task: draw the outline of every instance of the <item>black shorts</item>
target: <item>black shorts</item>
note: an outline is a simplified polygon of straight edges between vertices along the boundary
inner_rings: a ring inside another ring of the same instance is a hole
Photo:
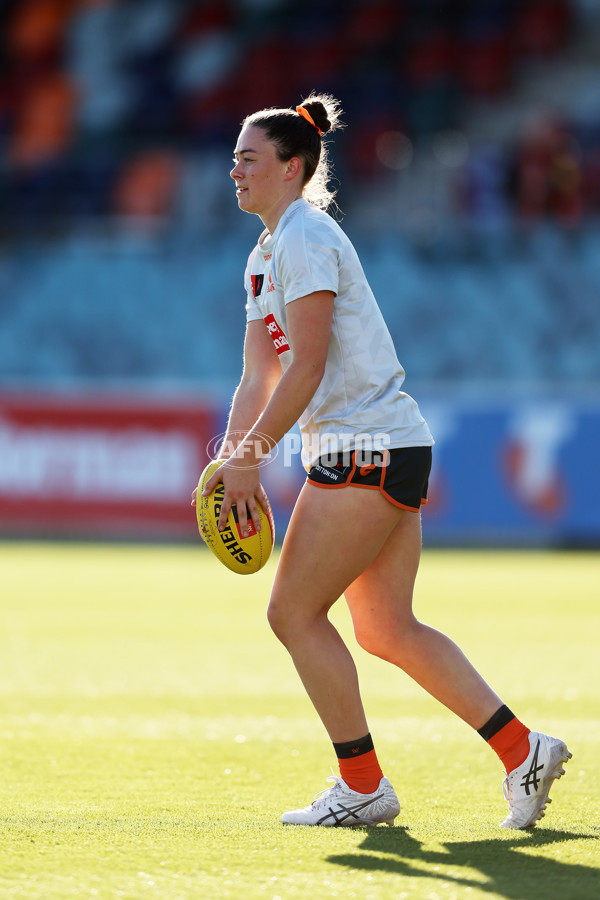
[[[398,448],[380,451],[370,451],[366,454],[359,450],[322,457],[312,465],[307,477],[307,482],[319,487],[338,488],[349,486],[378,490],[393,504],[404,509],[417,512],[427,501],[428,480],[432,461],[432,450],[430,446],[418,446]]]

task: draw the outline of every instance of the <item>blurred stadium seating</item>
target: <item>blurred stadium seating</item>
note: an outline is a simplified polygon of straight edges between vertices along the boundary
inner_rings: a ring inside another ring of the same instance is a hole
[[[264,106],[293,105],[313,89],[330,91],[341,99],[349,128],[333,144],[345,227],[355,241],[412,381],[578,383],[600,381],[600,9],[594,0],[372,0],[1,0],[0,19],[0,384],[196,383],[237,378],[243,326],[242,272],[260,223],[239,214],[228,174],[230,154],[242,116]]]

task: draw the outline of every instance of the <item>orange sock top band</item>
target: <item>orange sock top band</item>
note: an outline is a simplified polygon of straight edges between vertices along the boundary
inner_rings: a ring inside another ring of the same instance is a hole
[[[374,748],[368,752],[352,758],[343,758],[338,760],[339,764],[340,775],[349,788],[360,793],[369,794],[376,791],[383,776]]]
[[[524,724],[514,717],[510,722],[503,727],[487,741],[499,757],[508,773],[525,761],[529,753],[530,749],[528,738],[530,731]]]

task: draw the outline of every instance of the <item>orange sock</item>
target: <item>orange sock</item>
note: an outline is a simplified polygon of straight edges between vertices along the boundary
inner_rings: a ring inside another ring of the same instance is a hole
[[[525,761],[530,751],[528,736],[531,731],[524,724],[514,717],[510,722],[503,726],[498,732],[488,739],[488,743],[498,755],[508,773]]]
[[[374,748],[370,733],[363,738],[350,742],[334,743],[334,748],[338,760],[340,775],[349,788],[360,793],[372,793],[376,791],[383,776]]]

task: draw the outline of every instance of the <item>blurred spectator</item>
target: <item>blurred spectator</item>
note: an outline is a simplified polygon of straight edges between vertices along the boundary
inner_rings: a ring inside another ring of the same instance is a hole
[[[75,108],[76,94],[74,86],[62,75],[51,75],[29,90],[21,107],[15,115],[13,132],[8,143],[7,160],[9,166],[18,173],[36,170],[66,153],[73,141],[75,130]]]
[[[514,162],[509,173],[509,189],[518,217],[527,222],[535,222],[550,217],[566,226],[572,226],[580,221],[583,210],[583,180],[580,161],[581,156],[577,143],[564,124],[555,118],[545,118],[537,121],[530,126],[516,151]]]
[[[181,162],[175,153],[158,150],[148,150],[133,159],[122,171],[115,186],[114,195],[114,209],[118,216],[126,218],[129,228],[146,231],[158,229],[173,211],[178,183],[181,173]]]
[[[416,148],[422,135],[432,137],[447,129],[460,130],[470,103],[495,103],[510,96],[525,62],[553,58],[564,51],[577,34],[577,16],[593,16],[584,0],[488,0],[481,4],[456,0],[112,0],[6,0],[0,9],[0,225],[21,220],[31,233],[58,215],[65,230],[78,215],[103,217],[123,208],[177,210],[166,198],[177,182],[176,175],[148,176],[149,159],[158,145],[173,160],[191,152],[211,160],[229,153],[244,114],[261,106],[292,105],[315,88],[340,95],[353,136],[335,143],[337,171],[348,171],[356,183],[384,192],[398,167],[389,154],[389,135],[398,134]],[[597,208],[599,131],[590,129],[584,146],[565,125],[529,135],[516,147],[486,155],[466,178],[471,183],[462,198],[481,196],[476,184],[485,178],[487,202],[510,165],[510,198],[518,216],[532,222],[549,216],[568,226]]]
[[[6,47],[10,57],[16,66],[24,71],[56,67],[59,63],[64,33],[69,18],[75,5],[74,0],[24,0],[12,4],[12,16],[9,20],[6,30]]]
[[[517,51],[524,56],[548,57],[554,55],[567,46],[569,40],[574,19],[573,3],[566,0],[527,0],[517,5],[514,31],[514,40]]]

